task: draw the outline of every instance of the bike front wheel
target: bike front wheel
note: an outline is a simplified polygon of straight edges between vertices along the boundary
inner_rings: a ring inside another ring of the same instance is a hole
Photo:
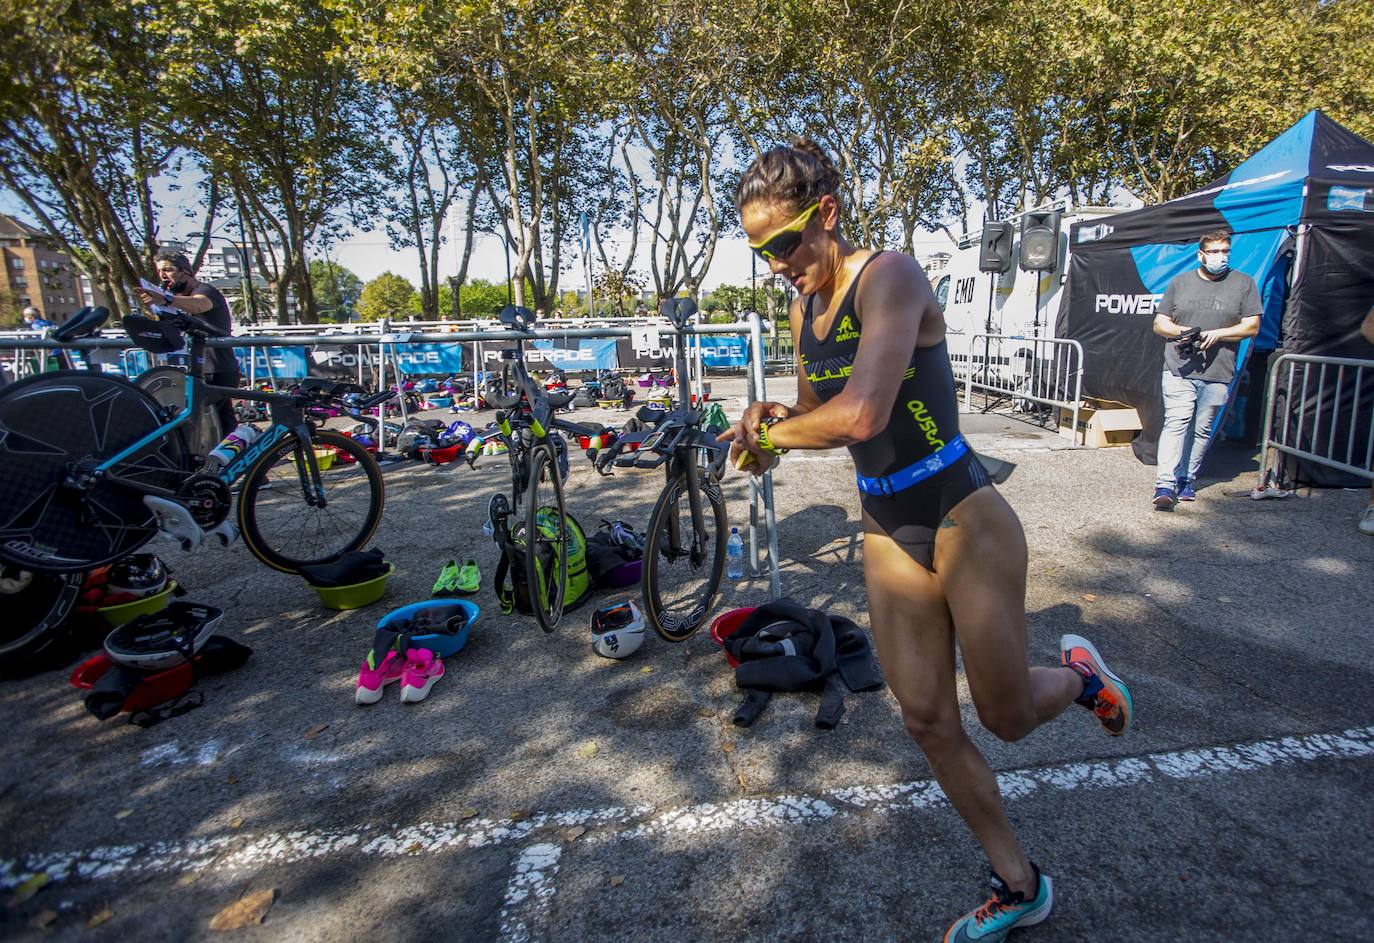
[[[525,513],[525,542],[526,582],[529,589],[531,607],[541,628],[546,632],[553,632],[562,618],[567,585],[568,528],[562,485],[562,477],[552,442],[536,444],[530,453]]]
[[[311,442],[303,442],[294,432],[286,435],[259,458],[245,476],[239,499],[238,520],[245,547],[266,565],[287,573],[298,573],[301,567],[326,563],[365,546],[378,528],[384,507],[384,487],[381,469],[372,454],[351,438],[330,430],[315,430]],[[346,453],[354,461],[321,472],[321,495],[315,495],[305,463],[305,450],[312,447],[321,451],[337,450]]]
[[[642,593],[645,615],[658,635],[668,642],[682,642],[698,630],[705,621],[719,589],[724,567],[728,531],[725,504],[718,484],[709,478],[700,484],[701,526],[695,526],[690,506],[689,483],[686,473],[679,473],[668,482],[654,507],[648,529],[642,566]]]

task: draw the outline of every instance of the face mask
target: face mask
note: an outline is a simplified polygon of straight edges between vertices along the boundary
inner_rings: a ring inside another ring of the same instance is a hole
[[[1205,270],[1210,274],[1214,276],[1219,276],[1225,273],[1229,270],[1229,256],[1208,256],[1204,255],[1202,258],[1202,263]]]

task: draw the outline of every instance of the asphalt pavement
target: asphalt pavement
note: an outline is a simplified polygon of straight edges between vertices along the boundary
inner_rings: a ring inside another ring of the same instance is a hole
[[[983,900],[986,869],[976,846],[904,732],[890,692],[847,695],[844,722],[829,732],[814,727],[815,695],[778,695],[751,729],[731,725],[739,696],[724,657],[704,632],[677,646],[652,638],[630,660],[604,660],[590,650],[589,603],[548,636],[528,617],[502,616],[490,586],[498,551],[480,530],[488,497],[508,484],[503,459],[476,468],[389,467],[387,509],[375,542],[399,567],[382,603],[350,613],[325,612],[304,582],[264,568],[243,549],[160,550],[194,598],[226,609],[223,632],[255,649],[245,668],[200,682],[206,705],[148,730],[87,715],[64,667],[0,685],[0,724],[10,743],[0,762],[0,936],[19,939],[176,940],[216,937],[210,919],[235,901],[273,890],[265,920],[233,934],[242,940],[687,941],[938,941],[951,919]],[[1355,530],[1367,492],[1329,490],[1255,503],[1254,451],[1222,445],[1208,459],[1197,501],[1168,514],[1151,510],[1153,472],[1124,449],[1082,450],[1025,421],[970,415],[963,424],[975,447],[1018,466],[1002,490],[1024,523],[1031,555],[1027,601],[1031,663],[1055,663],[1061,633],[1087,634],[1133,689],[1137,721],[1127,737],[1110,738],[1077,708],[1011,745],[984,732],[960,678],[964,723],[999,775],[1017,833],[1057,890],[1053,917],[1012,941],[1367,940],[1374,938],[1363,860],[1374,843],[1374,673],[1368,662],[1374,628],[1374,541]],[[856,492],[846,455],[793,453],[775,475],[782,591],[800,602],[867,623]],[[482,565],[481,620],[426,702],[403,706],[393,689],[374,707],[353,704],[355,675],[377,619],[393,607],[425,598],[442,562],[471,556]],[[650,471],[602,478],[577,461],[566,495],[584,526],[619,517],[643,528],[662,479]],[[764,573],[726,587],[717,611],[768,599]],[[732,523],[748,523],[745,476],[732,474],[725,486]],[[742,383],[715,380],[716,395],[736,415]]]

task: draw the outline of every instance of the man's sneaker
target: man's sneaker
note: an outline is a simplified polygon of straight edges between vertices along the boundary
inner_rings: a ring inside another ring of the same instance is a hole
[[[1374,503],[1364,509],[1360,518],[1358,526],[1360,533],[1374,537]]]
[[[360,668],[355,693],[355,703],[366,705],[376,703],[383,695],[385,686],[402,678],[404,661],[395,650],[388,650],[381,662],[377,663],[374,652],[370,651]]]
[[[458,590],[459,568],[455,560],[450,560],[442,569],[432,588],[432,595],[438,597],[445,597],[453,595]]]
[[[400,699],[404,703],[415,703],[425,699],[435,683],[443,677],[445,672],[441,659],[428,649],[420,648],[412,648],[407,651],[401,678],[402,682]]]
[[[1075,702],[1093,711],[1106,731],[1115,736],[1124,734],[1131,724],[1133,709],[1130,693],[1123,680],[1110,671],[1091,642],[1079,635],[1067,634],[1061,637],[1061,664],[1078,672],[1084,678],[1084,691]]]
[[[1196,500],[1196,495],[1191,480],[1185,479],[1178,480],[1177,496],[1177,500],[1181,502],[1192,502]]]
[[[455,585],[456,591],[463,594],[472,594],[477,592],[480,586],[480,575],[476,561],[468,558],[457,573]]]
[[[1153,499],[1153,505],[1156,510],[1172,511],[1177,501],[1177,495],[1173,489],[1165,487],[1157,487]]]
[[[1032,926],[1045,920],[1049,915],[1053,902],[1052,884],[1050,878],[1041,874],[1032,863],[1038,882],[1037,890],[1032,899],[1026,900],[1021,892],[1011,892],[1003,880],[993,871],[991,878],[993,896],[983,905],[954,922],[944,936],[944,943],[1000,943],[1014,928]]]

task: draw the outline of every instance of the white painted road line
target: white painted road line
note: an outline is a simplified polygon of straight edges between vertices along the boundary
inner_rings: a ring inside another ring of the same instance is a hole
[[[532,844],[522,852],[515,864],[515,871],[509,883],[499,920],[501,943],[526,943],[543,933],[555,888],[555,879],[562,850],[558,845],[547,843]]]
[[[776,828],[813,823],[860,812],[908,812],[940,807],[948,801],[935,781],[925,780],[889,785],[836,788],[817,796],[778,796],[735,798],[670,809],[612,807],[537,814],[521,821],[478,819],[447,823],[422,823],[386,831],[367,828],[270,833],[255,837],[237,834],[198,839],[109,846],[81,851],[33,854],[0,862],[0,889],[11,889],[36,873],[47,873],[49,880],[98,880],[120,876],[199,871],[242,871],[350,854],[383,856],[422,855],[524,842],[544,829],[583,826],[591,830],[581,842],[621,841],[657,834]],[[1021,800],[1041,790],[1065,791],[1126,787],[1177,780],[1183,781],[1329,759],[1374,757],[1374,726],[1343,731],[1005,772],[998,776],[1006,800]]]

